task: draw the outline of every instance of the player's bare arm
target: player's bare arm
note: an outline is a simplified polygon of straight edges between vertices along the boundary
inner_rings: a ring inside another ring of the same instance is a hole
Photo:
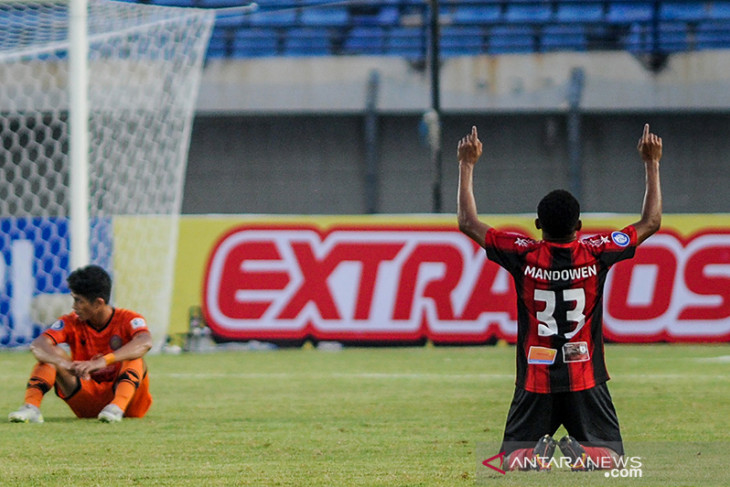
[[[72,363],[69,357],[64,350],[57,346],[48,336],[42,334],[33,340],[30,346],[30,351],[39,362],[50,364],[63,371],[71,371],[72,367]]]
[[[642,242],[658,231],[661,225],[662,213],[662,200],[660,182],[659,168],[663,150],[661,137],[650,132],[649,124],[645,124],[642,136],[639,140],[637,148],[645,167],[645,191],[640,220],[634,226],[637,232],[638,242]]]
[[[133,337],[129,342],[113,352],[115,362],[119,362],[139,358],[145,355],[150,349],[152,345],[152,338],[149,332],[140,332]],[[88,378],[91,373],[104,368],[108,365],[105,358],[102,356],[86,361],[78,361],[73,364],[74,371],[77,376],[83,378]]]
[[[481,246],[484,247],[486,232],[491,227],[479,220],[473,189],[473,171],[475,165],[482,154],[482,144],[478,137],[477,128],[473,125],[471,133],[461,139],[458,144],[457,151],[457,156],[459,163],[459,175],[457,209],[457,217],[460,231],[464,233]]]

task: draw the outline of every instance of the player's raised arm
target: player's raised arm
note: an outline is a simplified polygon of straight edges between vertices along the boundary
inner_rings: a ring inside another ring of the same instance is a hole
[[[642,209],[641,218],[634,226],[637,232],[639,244],[660,229],[662,215],[662,201],[659,170],[660,162],[662,155],[662,138],[650,132],[649,124],[645,124],[643,134],[639,140],[637,148],[645,167],[645,191]]]
[[[457,153],[459,164],[459,175],[457,209],[457,214],[459,229],[481,246],[484,247],[486,232],[491,227],[479,220],[473,190],[473,173],[474,167],[482,153],[482,144],[478,137],[477,128],[473,125],[471,133],[461,139],[458,144]]]

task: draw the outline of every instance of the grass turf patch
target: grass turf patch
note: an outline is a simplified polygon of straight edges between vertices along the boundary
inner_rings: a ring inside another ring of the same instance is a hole
[[[46,421],[43,425],[0,424],[0,477],[2,485],[87,486],[139,485],[200,486],[260,485],[419,486],[490,485],[726,485],[723,453],[730,447],[728,405],[730,401],[729,346],[643,345],[609,345],[605,354],[613,380],[608,383],[621,421],[627,455],[642,459],[642,478],[605,478],[605,472],[576,473],[563,471],[497,474],[479,463],[497,452],[514,387],[514,347],[347,348],[338,352],[297,349],[262,352],[226,352],[207,354],[159,355],[148,357],[154,403],[146,418],[109,425],[75,418],[66,405],[49,392],[42,407]],[[2,352],[1,359],[0,403],[8,413],[20,405],[33,360],[29,353]]]

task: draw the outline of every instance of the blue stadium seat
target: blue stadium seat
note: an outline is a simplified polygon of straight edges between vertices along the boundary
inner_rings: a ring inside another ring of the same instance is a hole
[[[710,3],[709,8],[708,14],[708,18],[713,19],[730,19],[730,1],[715,1]]]
[[[546,4],[539,4],[535,2],[528,2],[523,4],[518,2],[509,2],[505,13],[505,17],[509,22],[518,23],[528,23],[532,22],[539,23],[545,22],[550,20],[552,16],[552,8],[550,2],[543,2]]]
[[[248,14],[231,14],[225,15],[221,13],[221,14],[216,15],[215,26],[218,27],[231,27],[235,28],[243,26],[248,24],[250,18]]]
[[[660,6],[660,20],[672,20],[695,21],[703,19],[707,17],[708,11],[704,3],[672,2],[662,2]]]
[[[546,25],[542,31],[541,44],[542,50],[547,51],[554,51],[558,50],[571,51],[585,51],[588,47],[588,42],[586,28],[584,25],[576,24],[565,24],[563,25]]]
[[[466,5],[462,6],[458,6],[453,10],[452,17],[453,24],[463,24],[467,25],[472,24],[486,24],[500,21],[502,17],[501,7],[497,5],[477,6]]]
[[[428,42],[428,34],[422,27],[416,26],[411,27],[397,27],[390,30],[386,43],[387,54],[403,56],[409,58],[420,58],[424,56],[427,50]]]
[[[349,20],[349,11],[344,7],[329,7],[327,8],[307,8],[302,11],[300,17],[300,23],[304,26],[344,26],[348,24]]]
[[[730,47],[730,30],[726,21],[706,21],[698,24],[695,35],[696,45],[697,49],[726,49]]]
[[[659,38],[660,50],[663,52],[681,52],[690,50],[694,47],[691,43],[687,24],[682,22],[678,23],[674,22],[670,23],[663,22],[659,24]]]
[[[284,46],[284,51],[286,55],[295,56],[323,56],[332,54],[332,49],[331,40],[328,34],[323,29],[308,27],[287,29]]]
[[[619,23],[642,22],[652,20],[654,12],[654,6],[652,2],[627,2],[613,2],[609,6],[606,18],[609,22]]]
[[[558,5],[555,17],[558,22],[597,22],[604,20],[604,11],[603,2],[563,2]]]
[[[288,27],[294,25],[296,21],[297,14],[296,10],[290,9],[282,10],[261,11],[251,14],[249,21],[252,26],[281,26]]]
[[[686,51],[695,47],[690,43],[690,39],[688,29],[686,23],[668,22],[662,22],[657,25],[656,36],[652,25],[642,24],[632,24],[629,32],[623,41],[625,50],[635,53],[658,52],[669,53]]]
[[[440,44],[441,54],[445,56],[475,55],[486,52],[485,32],[482,27],[474,26],[445,26],[441,29]]]
[[[209,58],[224,58],[228,57],[228,41],[225,37],[221,37],[211,36],[209,43],[207,52],[206,56]]]
[[[196,6],[195,0],[152,0],[149,2],[153,5],[165,6],[182,7],[192,7]]]
[[[237,31],[233,40],[232,49],[234,57],[251,57],[272,56],[277,54],[278,38],[276,33],[273,29],[255,28],[250,29],[246,28],[242,28]]]
[[[535,52],[535,34],[532,26],[518,25],[511,25],[509,26],[497,26],[492,28],[489,33],[489,52],[495,54]]]
[[[352,29],[347,36],[344,43],[344,54],[359,54],[370,55],[381,54],[386,51],[386,31],[382,27],[376,26],[357,26]]]
[[[632,24],[630,29],[626,36],[622,40],[622,47],[629,52],[636,53],[643,53],[652,51],[652,39],[651,28],[649,25],[641,24]]]
[[[377,23],[380,25],[395,25],[399,23],[400,17],[398,7],[391,6],[382,8],[377,16]]]
[[[293,8],[299,6],[299,0],[257,0],[256,2],[260,9],[267,10],[276,9]],[[255,0],[234,0],[238,5],[251,3]]]
[[[242,6],[240,0],[197,0],[197,4],[201,7],[210,8],[223,8],[227,7]]]
[[[350,17],[353,25],[378,25],[382,26],[397,25],[400,20],[400,15],[398,7],[394,6],[385,6],[381,8],[378,6],[374,7],[370,6],[365,6],[350,9]]]

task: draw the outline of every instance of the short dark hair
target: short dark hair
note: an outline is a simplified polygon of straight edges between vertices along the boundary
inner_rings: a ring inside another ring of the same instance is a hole
[[[109,303],[111,295],[112,283],[111,277],[102,267],[95,265],[90,265],[76,269],[68,275],[67,282],[69,287],[72,292],[85,298],[92,302],[99,297],[103,299],[105,303]]]
[[[552,237],[559,238],[569,236],[575,229],[580,216],[580,205],[576,198],[566,190],[559,189],[549,192],[539,203],[537,209],[538,218],[542,229]]]

